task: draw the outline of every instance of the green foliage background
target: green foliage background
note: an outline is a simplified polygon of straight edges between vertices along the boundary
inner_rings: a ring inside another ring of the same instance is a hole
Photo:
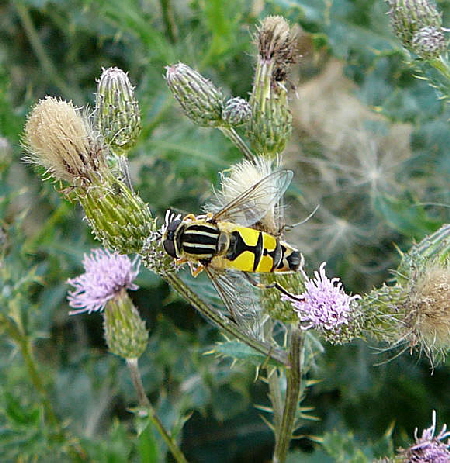
[[[143,131],[130,163],[135,187],[160,218],[169,207],[185,212],[198,212],[218,181],[218,172],[240,159],[239,153],[219,132],[194,126],[182,113],[164,83],[164,66],[181,61],[200,71],[230,95],[246,97],[251,90],[254,60],[251,36],[259,19],[275,13],[302,27],[302,58],[291,77],[294,132],[286,154],[286,164],[296,172],[288,194],[288,222],[299,222],[320,203],[316,216],[290,233],[289,240],[304,252],[310,273],[326,260],[328,273],[340,276],[348,292],[363,293],[387,280],[400,259],[396,246],[403,250],[449,221],[450,130],[448,106],[425,81],[416,79],[388,25],[387,6],[381,1],[353,0],[265,1],[74,0],[17,0],[0,4],[0,235],[1,254],[0,311],[14,313],[34,347],[42,378],[58,415],[90,462],[161,461],[163,445],[150,429],[137,436],[130,407],[137,402],[123,362],[106,352],[99,315],[68,317],[65,280],[80,273],[83,253],[97,246],[83,220],[82,211],[68,202],[23,163],[20,137],[29,109],[46,94],[73,100],[76,105],[93,104],[96,81],[104,67],[117,66],[129,73],[142,108]],[[146,389],[168,428],[180,429],[184,420],[182,447],[190,461],[241,462],[269,459],[273,437],[253,404],[268,405],[266,385],[256,379],[254,367],[207,355],[212,343],[222,340],[218,333],[150,272],[143,270],[137,282],[141,288],[131,295],[150,329],[150,345],[140,364]],[[374,344],[358,343],[343,347],[326,345],[309,379],[319,381],[309,389],[303,403],[319,421],[305,421],[289,461],[354,461],[382,456],[409,442],[415,427],[428,427],[435,408],[440,423],[450,422],[450,375],[446,363],[431,372],[428,360],[406,352],[398,357]],[[42,403],[8,327],[0,325],[0,460],[5,461],[78,461],[66,442],[49,438],[49,430],[42,422]],[[315,438],[327,432],[326,446],[335,457],[325,457]],[[450,2],[439,2],[447,26]]]

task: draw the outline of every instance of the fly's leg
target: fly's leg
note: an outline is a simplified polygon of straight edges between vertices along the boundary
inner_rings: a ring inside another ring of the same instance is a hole
[[[176,259],[175,260],[175,264],[178,265],[182,265],[186,263],[189,265],[191,272],[192,277],[196,277],[202,272],[205,267],[201,263],[195,264],[192,262],[185,258],[178,258]]]
[[[302,302],[305,300],[305,296],[298,296],[293,294],[286,290],[283,286],[276,282],[270,284],[266,284],[260,283],[256,281],[246,272],[242,272],[249,283],[250,283],[254,286],[260,289],[267,289],[274,288],[281,292],[283,294],[291,299]]]
[[[188,263],[191,271],[191,275],[195,278],[196,277],[204,270],[205,266],[199,263],[197,266],[191,262]]]

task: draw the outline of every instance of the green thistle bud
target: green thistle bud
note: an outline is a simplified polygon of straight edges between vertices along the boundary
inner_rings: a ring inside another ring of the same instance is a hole
[[[174,65],[166,67],[166,80],[169,87],[175,97],[188,117],[199,126],[208,127],[216,127],[223,124],[222,116],[223,98],[222,92],[200,74],[183,63],[179,63]]]
[[[97,128],[102,135],[106,144],[113,149],[117,149],[123,151],[127,150],[135,144],[140,132],[141,124],[139,105],[134,95],[134,88],[131,84],[127,74],[118,68],[110,68],[103,71],[98,84],[96,98],[95,119]]]
[[[247,101],[239,97],[235,97],[228,100],[225,104],[222,114],[224,121],[231,125],[236,126],[245,123],[250,119],[251,115],[251,107]]]
[[[286,144],[290,137],[292,128],[292,116],[288,106],[287,90],[286,93],[279,98],[270,98],[265,101],[264,111],[261,106],[257,110],[258,104],[253,105],[252,113],[252,117],[249,122],[247,134],[250,140],[252,149],[257,153],[270,156],[271,158],[275,158],[277,154],[284,152]]]
[[[140,252],[146,240],[152,232],[154,221],[148,207],[138,195],[133,192],[121,181],[109,175],[103,178],[103,182],[90,189],[85,195],[78,195],[78,199],[84,208],[87,220],[96,238],[100,240],[104,246],[123,254],[136,252]]]
[[[428,26],[419,30],[413,37],[411,48],[417,55],[426,60],[437,59],[441,55],[446,53],[447,49],[447,43],[442,29],[435,28],[435,27]]]
[[[148,341],[148,332],[145,325],[145,322],[141,319],[138,311],[125,291],[123,291],[119,296],[107,302],[104,312],[104,334],[109,350],[113,353],[125,359],[138,359],[145,351]]]
[[[391,8],[389,12],[392,27],[396,35],[402,42],[406,48],[412,50],[412,46],[414,35],[418,33],[423,27],[431,27],[435,29],[441,29],[442,23],[441,15],[437,10],[435,5],[426,0],[387,0]]]
[[[288,94],[286,82],[288,72],[290,67],[296,60],[298,54],[297,47],[297,34],[282,17],[268,17],[262,23],[256,34],[256,42],[258,46],[258,55],[254,82],[250,102],[252,113],[247,132],[252,147],[255,152],[268,155],[274,157],[283,151],[291,133],[292,116],[288,104]]]

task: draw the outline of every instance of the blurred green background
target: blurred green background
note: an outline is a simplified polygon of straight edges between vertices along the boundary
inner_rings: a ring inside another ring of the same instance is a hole
[[[229,95],[247,97],[251,89],[255,58],[252,37],[259,19],[276,13],[301,27],[300,46],[302,56],[290,77],[294,131],[283,162],[296,173],[287,195],[287,224],[302,221],[319,204],[320,208],[312,218],[289,233],[288,240],[304,253],[310,275],[325,260],[328,274],[341,277],[347,292],[364,293],[388,280],[400,257],[396,246],[403,250],[449,221],[450,136],[447,105],[425,81],[416,78],[388,24],[387,5],[380,0],[286,1],[54,0],[16,1],[0,3],[0,182],[1,312],[16,315],[34,348],[42,376],[58,416],[84,450],[88,462],[157,461],[157,437],[150,430],[137,437],[130,408],[137,402],[123,362],[105,351],[100,314],[68,317],[66,280],[80,274],[83,253],[97,246],[78,207],[65,201],[50,182],[43,183],[30,166],[22,162],[21,134],[29,109],[46,94],[74,101],[76,106],[94,105],[96,82],[103,69],[114,65],[128,72],[141,106],[143,130],[130,162],[134,186],[159,218],[169,206],[183,212],[198,212],[218,184],[219,172],[242,158],[239,153],[220,132],[195,126],[183,115],[164,82],[164,66],[181,61],[201,72]],[[181,446],[190,462],[260,462],[270,460],[273,436],[254,405],[268,405],[266,384],[255,380],[255,367],[207,355],[213,343],[224,338],[152,273],[143,269],[137,281],[141,289],[131,294],[150,330],[150,346],[140,362],[146,390],[168,427],[186,418]],[[327,461],[315,439],[335,429],[348,439],[348,456],[353,445],[362,447],[368,458],[387,455],[389,441],[382,437],[391,429],[394,448],[407,444],[415,429],[430,426],[432,409],[437,410],[439,423],[450,422],[450,374],[445,363],[431,371],[428,359],[406,352],[399,356],[374,343],[356,342],[347,346],[325,346],[308,378],[316,381],[302,403],[318,420],[304,421],[290,461]],[[68,443],[50,440],[42,419],[40,400],[13,335],[0,325],[0,461],[78,461],[67,451]],[[446,26],[450,2],[438,2]]]

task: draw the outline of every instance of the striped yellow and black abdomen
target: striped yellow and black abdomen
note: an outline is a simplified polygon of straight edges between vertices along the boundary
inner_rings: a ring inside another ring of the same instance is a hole
[[[281,249],[279,240],[275,237],[265,232],[246,227],[242,227],[228,222],[219,222],[218,227],[225,233],[229,235],[229,244],[226,252],[213,257],[210,263],[211,266],[217,269],[234,269],[249,272],[256,272],[258,273],[274,271],[281,259]]]

